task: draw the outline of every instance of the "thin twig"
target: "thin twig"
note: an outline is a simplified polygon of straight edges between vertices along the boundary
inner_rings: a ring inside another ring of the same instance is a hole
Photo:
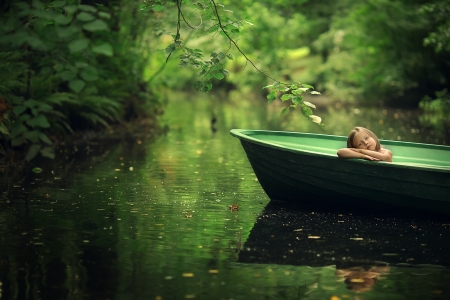
[[[210,0],[211,3],[213,4],[214,8],[215,15],[217,16],[219,24],[219,26],[224,34],[226,35],[229,40],[233,43],[236,48],[254,68],[255,69],[262,74],[268,78],[269,78],[275,81],[275,82],[279,82],[279,81],[270,76],[263,71],[258,68],[247,56],[239,47],[237,44],[229,35],[224,29],[222,24],[221,19],[218,12],[216,4],[214,0]]]
[[[200,14],[200,24],[198,26],[194,26],[189,23],[185,18],[183,13],[181,9],[181,1],[177,1],[177,4],[178,10],[181,14],[181,16],[184,21],[188,26],[188,27],[192,29],[196,29],[200,28],[203,23],[203,21]]]

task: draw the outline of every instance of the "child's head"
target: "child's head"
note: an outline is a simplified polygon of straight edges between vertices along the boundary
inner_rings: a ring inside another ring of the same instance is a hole
[[[380,143],[376,135],[371,131],[370,130],[363,127],[355,127],[350,133],[348,136],[347,141],[347,147],[350,148],[358,148],[358,146],[354,144],[354,139],[356,134],[361,132],[366,134],[370,137],[373,138],[376,143],[375,150],[375,151],[379,151],[381,147]]]

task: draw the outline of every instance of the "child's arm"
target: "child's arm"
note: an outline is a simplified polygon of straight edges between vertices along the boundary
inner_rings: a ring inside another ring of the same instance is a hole
[[[380,159],[376,157],[363,153],[358,152],[360,151],[353,151],[354,148],[342,148],[337,151],[337,155],[341,158],[355,158],[364,159],[372,161],[379,161]],[[360,149],[356,149],[354,150],[358,150]]]
[[[368,155],[378,159],[379,160],[388,162],[392,162],[392,153],[391,151],[387,149],[383,149],[379,152],[365,149],[349,148],[350,150],[355,152],[356,153]]]
[[[382,152],[374,151],[364,149],[350,148],[343,148],[338,150],[337,155],[342,158],[357,158],[369,160],[374,161],[380,161],[392,162],[392,153],[390,150],[384,149],[383,148]]]

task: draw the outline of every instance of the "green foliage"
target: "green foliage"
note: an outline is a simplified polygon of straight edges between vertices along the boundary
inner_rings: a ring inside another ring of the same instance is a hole
[[[289,111],[291,107],[295,109],[300,108],[302,115],[324,128],[321,118],[313,114],[312,108],[317,108],[314,104],[303,100],[302,93],[307,92],[313,95],[320,95],[320,93],[314,90],[313,86],[307,84],[297,83],[291,84],[280,82],[275,82],[274,84],[263,87],[271,90],[267,96],[269,104],[275,100],[279,98],[282,102],[286,101],[290,101],[291,104],[283,109],[280,114],[281,116],[285,114]]]
[[[420,118],[421,123],[426,126],[431,126],[441,130],[450,125],[450,95],[447,89],[435,92],[436,98],[432,99],[431,97],[427,96],[424,97],[419,104],[419,107],[425,112]]]
[[[114,9],[116,3],[111,3],[111,7],[100,5],[77,4],[78,1],[67,0],[61,1],[34,1],[30,4],[26,2],[8,1],[8,10],[0,12],[0,97],[4,97],[13,110],[5,112],[0,124],[1,153],[9,146],[19,150],[26,150],[26,159],[31,160],[38,154],[50,158],[54,158],[53,143],[58,137],[75,131],[91,128],[98,129],[102,127],[139,117],[150,116],[149,110],[158,105],[147,90],[142,79],[142,65],[147,58],[136,51],[137,40],[130,41],[129,29],[139,21],[133,16],[140,1],[136,0],[118,13]],[[114,27],[122,24],[124,28],[120,32]]]
[[[195,4],[188,1],[175,1],[178,18],[177,19],[176,33],[172,34],[173,42],[165,48],[167,62],[173,53],[181,51],[179,67],[189,66],[200,70],[197,75],[200,79],[193,84],[198,91],[209,92],[212,88],[214,80],[223,80],[230,74],[226,67],[234,59],[233,50],[244,59],[244,64],[250,64],[260,77],[257,81],[261,84],[261,74],[263,80],[271,79],[275,81],[274,90],[287,84],[273,78],[271,72],[262,70],[254,63],[252,58],[243,49],[250,44],[253,49],[274,49],[273,44],[283,43],[284,33],[289,34],[292,40],[296,38],[292,28],[286,28],[283,18],[275,16],[262,6],[256,3],[249,9],[258,11],[258,15],[253,14],[265,27],[258,34],[257,38],[251,39],[242,46],[238,42],[245,26],[254,25],[245,19],[230,18],[231,11],[223,5],[210,0],[204,0]],[[205,47],[211,49],[210,59],[206,59],[202,49],[186,46],[188,40],[181,37],[182,25],[186,26],[188,30],[200,29],[202,34],[212,34],[214,38],[224,37],[227,44],[227,50],[217,51],[218,46]],[[167,8],[172,1],[158,1],[158,3],[152,2],[140,6],[141,11],[159,11]],[[199,13],[201,22],[200,26],[194,26],[184,17],[192,12]],[[273,43],[262,44],[258,42],[261,34],[272,38]],[[305,104],[301,100],[301,96],[292,99],[292,107],[296,108]],[[266,33],[273,23],[268,24],[267,20],[273,20],[276,19],[277,27]],[[317,118],[304,113],[304,116],[319,124],[321,121]],[[271,50],[275,55],[270,61],[275,62],[281,52]],[[282,114],[288,113],[289,109],[283,109]],[[285,94],[280,100],[286,101]],[[280,32],[273,34],[279,29],[284,29]],[[246,5],[252,2],[244,1]],[[295,15],[297,21],[300,15]],[[291,22],[293,25],[300,22]]]

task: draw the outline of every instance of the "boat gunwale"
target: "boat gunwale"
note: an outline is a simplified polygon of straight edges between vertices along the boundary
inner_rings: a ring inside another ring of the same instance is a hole
[[[281,131],[262,130],[242,129],[231,129],[230,134],[239,139],[259,145],[277,149],[281,151],[286,151],[294,153],[304,154],[317,157],[326,157],[340,159],[337,155],[307,150],[297,149],[282,146],[278,144],[254,138],[244,132],[252,132],[260,134],[273,135],[273,134],[285,136],[297,136],[299,137],[306,136],[318,138],[325,138],[331,140],[346,141],[347,137],[343,136],[320,134],[299,132]],[[422,171],[429,170],[446,173],[450,173],[450,167],[444,167],[430,164],[410,165],[403,163],[389,162],[377,161],[377,165],[381,165],[385,167],[396,168],[403,168]],[[424,148],[450,151],[450,146],[400,141],[384,140],[380,139],[380,143],[384,145],[400,145],[418,148]],[[358,163],[376,165],[371,161],[359,159],[346,159],[354,163]]]

